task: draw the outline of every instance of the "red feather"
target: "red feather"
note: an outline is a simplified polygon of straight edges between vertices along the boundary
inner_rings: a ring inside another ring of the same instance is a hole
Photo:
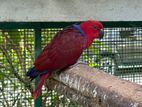
[[[49,45],[47,45],[41,53],[36,60],[34,64],[36,69],[41,72],[45,70],[52,71],[59,69],[61,69],[70,65],[74,64],[80,56],[83,50],[85,45],[86,45],[85,39],[86,38],[82,36],[78,30],[72,27],[69,27],[65,29],[58,33],[57,34],[54,38]]]

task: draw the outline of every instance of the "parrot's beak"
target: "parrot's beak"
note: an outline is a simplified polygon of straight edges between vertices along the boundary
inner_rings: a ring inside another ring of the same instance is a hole
[[[100,30],[99,39],[102,39],[104,36],[104,30],[102,29]]]

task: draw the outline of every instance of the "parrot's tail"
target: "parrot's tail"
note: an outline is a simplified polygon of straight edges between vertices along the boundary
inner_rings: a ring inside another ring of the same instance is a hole
[[[26,76],[29,76],[31,80],[31,81],[37,77],[39,76],[39,79],[38,84],[35,91],[34,91],[33,95],[34,99],[37,99],[41,91],[41,90],[46,78],[48,78],[51,74],[53,72],[49,72],[46,70],[42,72],[37,71],[35,67],[31,68],[27,73]]]
[[[40,74],[35,68],[35,67],[31,68],[26,74],[26,76],[29,76],[31,80],[31,81],[40,75]]]
[[[46,73],[48,74],[40,75],[40,76],[37,87],[36,88],[36,89],[33,94],[34,99],[37,99],[42,89],[42,87],[47,77],[48,78],[51,74],[51,72]]]

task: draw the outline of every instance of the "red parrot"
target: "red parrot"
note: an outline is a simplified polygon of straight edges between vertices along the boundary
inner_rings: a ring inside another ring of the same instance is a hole
[[[46,78],[47,78],[51,75],[53,71],[58,70],[64,69],[65,68],[76,63],[78,59],[82,53],[84,49],[88,48],[92,43],[94,39],[98,38],[102,38],[103,34],[103,26],[100,22],[92,20],[87,21],[83,22],[80,24],[74,24],[70,26],[66,27],[62,30],[58,32],[52,40],[51,43],[46,46],[45,47],[37,58],[34,63],[34,67],[29,70],[26,75],[30,77],[31,79],[32,80],[39,76],[40,77],[37,88],[36,89],[33,94],[34,99],[38,98],[38,97]]]

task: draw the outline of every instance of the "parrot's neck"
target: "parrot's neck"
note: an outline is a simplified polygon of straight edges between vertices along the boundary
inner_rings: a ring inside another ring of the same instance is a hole
[[[86,36],[86,42],[87,40],[86,44],[86,48],[88,48],[92,43],[95,38],[97,38],[97,33],[92,30],[94,29],[90,29],[90,26],[84,25],[83,24],[81,25],[80,26],[82,30]]]
[[[90,36],[90,34],[87,33],[89,32],[84,32],[85,30],[84,31],[82,27],[81,29],[81,26],[77,24],[73,24],[73,27],[80,31],[81,34],[84,38],[85,36],[86,42],[86,46],[84,48],[86,49],[87,48],[92,44],[93,40],[91,37],[89,37],[88,38],[88,34]]]
[[[85,39],[85,44],[84,49],[86,49],[88,47],[87,42],[87,36],[86,35],[80,26],[81,25],[75,24],[73,24],[73,27],[77,29],[81,34],[81,37],[82,35]]]
[[[81,28],[80,25],[76,24],[73,24],[73,27],[80,31],[81,35],[86,38],[86,36],[84,32]]]

